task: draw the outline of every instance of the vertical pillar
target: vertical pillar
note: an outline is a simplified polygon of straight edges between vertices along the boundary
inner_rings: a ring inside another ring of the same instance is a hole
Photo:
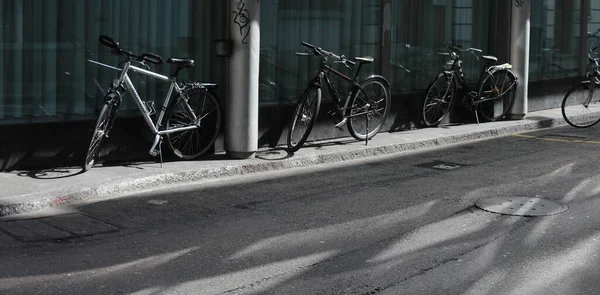
[[[528,91],[529,61],[530,39],[530,22],[531,0],[512,0],[512,5],[510,27],[511,34],[510,41],[510,62],[513,66],[513,70],[518,77],[519,84],[516,93],[515,101],[509,113],[509,119],[521,119],[526,116],[528,108]]]
[[[588,16],[590,13],[590,0],[583,0],[581,4],[580,19],[580,40],[579,44],[580,52],[580,74],[582,77],[586,75],[587,71],[588,61],[588,51],[591,47],[592,44],[588,43],[588,37],[588,33],[594,34],[596,32],[589,32],[588,25]],[[597,43],[593,46],[600,46]]]
[[[381,74],[385,77],[389,77],[390,73],[391,61],[391,0],[381,0],[381,43],[380,50],[381,62],[380,60],[381,68]]]
[[[258,126],[259,74],[260,40],[260,0],[230,0],[230,26],[229,34],[232,44],[232,48],[229,66],[229,92],[226,114],[225,149],[227,154],[232,158],[250,158],[254,157],[258,144]]]

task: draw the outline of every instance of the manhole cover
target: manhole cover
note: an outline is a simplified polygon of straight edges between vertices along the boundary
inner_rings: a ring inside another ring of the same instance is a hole
[[[466,165],[436,160],[434,161],[416,165],[414,166],[422,167],[439,170],[454,170],[462,167]]]
[[[476,201],[476,206],[483,210],[495,213],[510,215],[525,216],[540,216],[557,214],[563,212],[567,209],[567,205],[560,204],[555,202],[540,198],[516,197],[496,197],[492,198],[487,198]]]

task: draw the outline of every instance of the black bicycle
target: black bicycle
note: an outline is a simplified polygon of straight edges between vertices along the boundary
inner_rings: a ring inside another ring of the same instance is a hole
[[[363,65],[373,63],[374,59],[370,57],[354,57],[355,62],[348,59],[343,55],[340,56],[305,42],[300,43],[309,49],[305,52],[295,54],[308,56],[312,55],[321,57],[322,61],[316,75],[310,82],[297,103],[287,136],[287,147],[292,152],[297,151],[307,140],[319,112],[321,101],[321,90],[323,82],[327,87],[335,105],[330,113],[338,119],[335,125],[338,128],[346,124],[349,132],[355,139],[366,142],[377,134],[384,124],[389,112],[390,104],[390,84],[383,76],[373,75],[359,82],[358,79],[359,73]],[[352,85],[344,101],[339,98],[337,89],[333,86],[329,77],[330,72],[339,77],[344,81]],[[358,62],[358,66],[353,79],[329,66],[329,59],[333,59],[333,63],[339,63],[350,69]]]
[[[472,54],[479,60],[482,50],[474,48],[463,49],[460,45],[449,43],[447,47],[448,52],[437,53],[446,56],[450,56],[450,60],[445,63],[442,72],[428,85],[422,107],[422,121],[424,125],[431,127],[437,126],[448,113],[455,99],[456,87],[460,87],[465,91],[469,106],[474,112],[478,124],[480,114],[486,121],[495,121],[503,118],[511,107],[514,101],[517,84],[517,76],[509,70],[513,67],[507,63],[496,66],[497,58],[493,56],[481,56],[485,62],[477,84],[477,91],[470,91],[465,80],[459,53],[468,52]]]
[[[561,105],[561,110],[563,117],[568,124],[574,127],[581,128],[590,127],[600,122],[600,96],[594,97],[595,88],[599,87],[600,83],[600,65],[599,58],[595,56],[596,46],[588,52],[589,63],[586,78],[570,89],[565,96]]]

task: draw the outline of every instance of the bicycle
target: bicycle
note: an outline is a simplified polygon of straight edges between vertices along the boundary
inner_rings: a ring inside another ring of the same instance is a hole
[[[600,122],[600,99],[594,99],[594,93],[595,89],[600,83],[600,65],[599,58],[594,56],[597,46],[589,50],[588,55],[589,63],[586,78],[570,89],[565,96],[561,105],[561,110],[563,117],[568,124],[574,127],[581,128],[590,127]]]
[[[218,134],[221,120],[221,112],[219,103],[215,95],[209,91],[216,87],[215,83],[192,82],[178,82],[177,77],[180,70],[194,67],[194,60],[185,58],[169,58],[166,62],[176,66],[175,70],[169,77],[149,70],[147,63],[158,65],[164,62],[159,55],[151,53],[144,53],[137,55],[120,47],[118,42],[108,36],[100,35],[99,41],[110,49],[113,54],[124,57],[121,68],[116,67],[89,60],[94,63],[121,72],[118,78],[113,81],[104,97],[104,102],[97,119],[94,129],[91,133],[90,141],[82,167],[83,173],[92,167],[99,152],[99,148],[103,139],[109,137],[119,106],[126,91],[130,93],[143,116],[144,120],[154,135],[154,140],[149,152],[151,156],[160,156],[162,166],[162,146],[163,136],[166,136],[169,149],[178,158],[187,160],[194,159],[205,153],[213,144]],[[158,114],[153,101],[143,101],[134,86],[128,74],[129,70],[171,84]],[[177,99],[171,100],[173,91],[178,93]],[[133,65],[134,62],[147,67],[146,69]],[[157,113],[156,121],[150,117]]]
[[[421,110],[422,123],[429,127],[434,127],[440,124],[449,111],[455,98],[455,93],[458,87],[465,91],[468,104],[474,114],[479,125],[479,114],[488,121],[495,121],[503,118],[511,107],[514,101],[516,88],[518,84],[517,76],[509,70],[513,67],[509,64],[495,65],[498,59],[493,56],[481,55],[485,62],[476,87],[477,91],[471,91],[466,83],[459,54],[461,52],[469,52],[479,59],[478,55],[482,50],[475,48],[462,49],[460,45],[449,43],[446,47],[449,52],[440,52],[439,55],[450,56],[450,60],[445,63],[442,71],[428,86]]]
[[[309,49],[305,52],[297,52],[296,55],[305,56],[318,56],[322,58],[319,69],[316,75],[308,84],[297,103],[287,136],[287,147],[292,152],[297,151],[306,141],[316,120],[321,105],[321,91],[323,83],[327,87],[335,105],[329,113],[339,119],[335,126],[339,128],[346,124],[349,132],[355,139],[366,142],[377,134],[384,124],[389,112],[391,98],[389,82],[381,75],[372,75],[359,82],[358,77],[363,65],[373,63],[374,59],[368,56],[354,58],[355,62],[347,59],[344,55],[340,56],[305,42],[300,43]],[[345,82],[352,85],[344,102],[338,96],[338,90],[331,84],[329,73],[341,78]],[[358,67],[353,78],[332,68],[329,63],[329,58],[335,59],[334,63],[339,63],[351,70],[358,61]],[[370,120],[375,120],[375,126],[369,126]]]

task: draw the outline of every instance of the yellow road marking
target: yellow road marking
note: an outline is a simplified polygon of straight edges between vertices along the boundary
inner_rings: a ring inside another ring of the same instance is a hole
[[[564,139],[552,138],[539,138],[537,139],[548,141],[565,142],[575,142],[577,141]]]
[[[576,143],[583,143],[600,144],[600,141],[596,140],[591,140],[571,139],[572,140],[567,139],[544,137],[535,136],[522,134],[514,134],[511,136],[517,137],[547,141],[557,142]]]
[[[537,138],[537,136],[526,135],[522,134],[514,134],[513,136],[517,137],[530,138]]]

